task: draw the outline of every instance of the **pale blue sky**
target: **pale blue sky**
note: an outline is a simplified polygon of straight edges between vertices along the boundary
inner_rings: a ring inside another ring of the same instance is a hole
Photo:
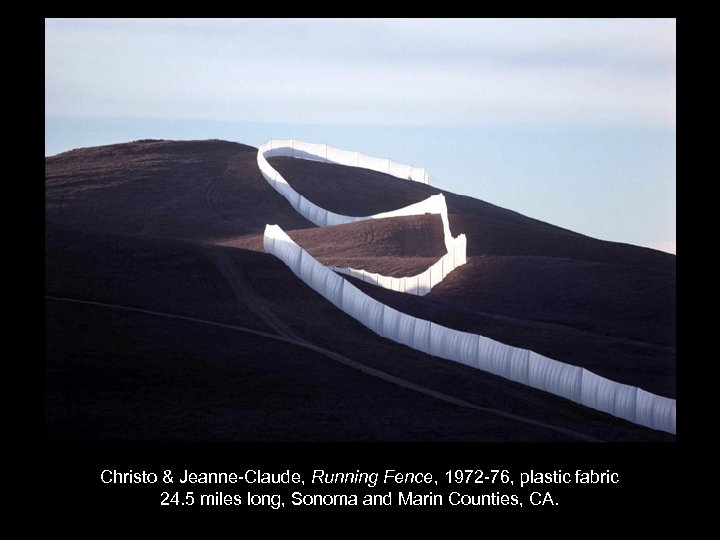
[[[675,251],[675,152],[676,22],[668,19],[618,20],[130,20],[52,19],[46,20],[46,156],[73,148],[148,138],[220,138],[256,145],[271,137],[295,137],[361,151],[427,167],[433,185],[459,193],[467,194],[594,237]]]

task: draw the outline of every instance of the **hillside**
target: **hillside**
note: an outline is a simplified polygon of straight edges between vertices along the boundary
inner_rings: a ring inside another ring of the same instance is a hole
[[[146,141],[78,150],[46,158],[47,282],[48,305],[48,431],[58,438],[125,438],[279,440],[566,440],[587,437],[605,440],[662,440],[673,437],[647,430],[473,369],[438,360],[377,337],[304,286],[278,259],[262,253],[261,233],[266,223],[279,223],[300,244],[325,263],[358,267],[398,276],[422,270],[443,254],[442,233],[437,215],[385,219],[319,230],[301,217],[260,176],[253,147],[220,141]],[[467,233],[469,261],[423,298],[362,286],[367,292],[409,313],[525,347],[667,396],[675,396],[675,257],[653,250],[592,239],[477,200],[445,192],[453,235]],[[336,212],[364,215],[416,202],[440,190],[361,169],[274,157],[272,163],[309,199]],[[427,390],[494,411],[468,409],[349,366],[307,347],[315,346]],[[207,321],[283,336],[303,343],[280,341],[229,328],[207,325]],[[104,306],[128,307],[204,321],[198,322]],[[58,298],[91,301],[99,305],[73,303]]]

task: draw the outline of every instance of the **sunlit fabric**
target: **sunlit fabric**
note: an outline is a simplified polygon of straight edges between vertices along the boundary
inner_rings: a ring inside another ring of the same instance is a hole
[[[267,225],[264,234],[264,250],[279,258],[303,281],[343,311],[379,335],[436,357],[458,362],[553,394],[640,425],[676,434],[676,400],[652,394],[636,387],[623,384],[601,377],[586,369],[554,360],[528,350],[507,345],[480,335],[454,330],[432,322],[402,313],[372,298],[316,260],[301,248],[277,225]]]

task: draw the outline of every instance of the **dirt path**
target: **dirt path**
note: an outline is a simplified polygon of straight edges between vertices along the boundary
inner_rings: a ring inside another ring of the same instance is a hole
[[[202,319],[127,306],[71,298],[51,296],[45,296],[46,301],[71,303],[145,314],[165,318],[180,320],[222,328],[283,342],[310,350],[352,368],[400,387],[411,390],[454,405],[500,416],[508,419],[543,428],[570,436],[583,441],[594,442],[601,442],[601,440],[581,433],[496,409],[479,406],[443,393],[425,387],[365,365],[337,353],[312,344],[296,337],[290,337],[286,335],[276,335],[240,326]]]
[[[241,268],[236,265],[226,251],[222,250],[210,250],[218,268],[227,281],[230,287],[240,304],[247,307],[280,336],[295,340],[301,339],[291,331],[266,305],[256,294]]]
[[[229,159],[227,165],[222,175],[213,175],[204,186],[202,196],[203,202],[207,210],[214,216],[218,218],[223,222],[228,224],[232,224],[232,221],[228,219],[222,211],[218,208],[213,199],[213,195],[220,181],[228,176],[231,166]]]

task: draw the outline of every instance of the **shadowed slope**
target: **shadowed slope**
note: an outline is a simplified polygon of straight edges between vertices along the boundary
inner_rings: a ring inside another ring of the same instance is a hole
[[[486,405],[505,403],[515,410],[536,408],[522,401],[538,392],[394,345],[386,350],[382,340],[309,292],[280,262],[264,254],[197,243],[212,242],[261,251],[264,224],[276,222],[323,263],[360,268],[395,276],[412,275],[428,267],[443,253],[437,216],[383,219],[325,229],[314,228],[265,182],[257,168],[255,148],[222,141],[146,141],[77,150],[47,158],[48,293],[87,298],[267,329],[267,311],[248,308],[256,304],[241,285],[251,281],[267,307],[294,333],[367,362],[383,362],[409,376],[444,382],[444,388],[469,400],[483,393]],[[675,396],[675,257],[653,250],[592,239],[468,197],[446,193],[453,235],[468,234],[468,264],[454,271],[426,297],[402,295],[363,284],[361,288],[400,310],[458,329],[475,332],[573,364],[586,366],[599,374],[669,396]],[[351,167],[274,157],[273,164],[300,193],[329,210],[354,215],[365,215],[417,202],[440,191],[433,187]],[[87,362],[113,344],[112,329],[100,330],[95,312],[89,308],[76,325],[73,311],[49,310],[49,324],[59,336],[87,349]],[[581,408],[557,409],[557,399],[550,409],[540,409],[537,417],[569,414],[579,422],[607,422],[606,417]],[[624,423],[614,423],[611,432],[587,431],[611,440],[648,438],[648,430],[612,431]],[[168,341],[166,348],[181,351],[203,335],[184,326],[184,339]],[[138,344],[155,348],[153,337],[132,326]],[[438,425],[424,433],[425,440],[450,436]],[[497,392],[473,385],[477,378],[490,377]],[[228,255],[244,276],[239,282],[227,261]],[[513,437],[499,433],[477,437],[495,441]],[[225,254],[220,266],[212,250]],[[82,341],[82,335],[102,336]],[[211,348],[193,358],[213,353]]]
[[[553,430],[447,404],[377,379],[331,361],[311,351],[204,324],[84,304],[47,301],[47,428],[53,438],[265,440],[576,440]],[[47,235],[47,294],[53,297],[74,298],[201,319],[273,333],[278,325],[294,336],[400,378],[470,402],[606,440],[669,440],[669,436],[647,430],[465,366],[439,360],[380,338],[338,310],[298,280],[281,262],[268,254],[171,240],[71,231],[51,225]]]

